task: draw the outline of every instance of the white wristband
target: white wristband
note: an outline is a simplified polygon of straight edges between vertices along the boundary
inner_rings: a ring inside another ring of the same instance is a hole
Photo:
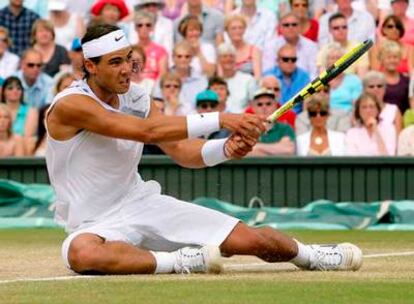
[[[220,129],[219,116],[219,112],[211,112],[213,113],[194,114],[186,116],[187,122],[187,128],[188,138],[197,138],[203,136],[207,136],[214,132],[219,131]]]
[[[206,166],[214,166],[220,163],[227,161],[229,159],[225,156],[224,147],[224,146],[228,138],[223,139],[209,140],[205,142],[202,148],[201,153],[204,162]]]

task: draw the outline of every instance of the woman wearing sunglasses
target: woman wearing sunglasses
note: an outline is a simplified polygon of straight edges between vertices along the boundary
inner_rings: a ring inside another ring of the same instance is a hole
[[[346,154],[353,156],[391,156],[396,154],[397,135],[395,129],[391,127],[380,119],[381,105],[377,98],[373,95],[365,93],[356,101],[355,106],[354,118],[357,123],[357,126],[350,129],[346,135]]]
[[[300,156],[342,156],[345,152],[345,137],[344,133],[334,131],[327,129],[327,121],[330,114],[329,109],[329,97],[320,94],[312,97],[307,103],[306,108],[311,126],[311,130],[297,137],[297,154]]]
[[[402,41],[402,37],[404,36],[405,32],[405,28],[403,23],[400,18],[394,15],[389,15],[384,21],[381,26],[381,33],[382,37],[379,37],[375,45],[372,49],[370,53],[370,64],[372,69],[379,70],[383,70],[384,68],[379,58],[379,52],[383,45],[387,41],[392,41],[396,43],[400,46],[401,50],[401,58],[398,67],[398,72],[408,75],[414,67],[414,50],[413,46]]]

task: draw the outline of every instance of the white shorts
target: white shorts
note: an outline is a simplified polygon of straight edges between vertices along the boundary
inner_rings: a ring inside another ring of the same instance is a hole
[[[186,246],[220,245],[231,232],[239,221],[238,219],[208,208],[181,201],[170,196],[160,194],[158,182],[158,191],[142,198],[142,193],[132,193],[125,198],[120,205],[119,210],[109,217],[89,227],[80,229],[70,234],[62,244],[62,256],[65,264],[69,269],[68,254],[71,241],[77,236],[84,233],[91,233],[99,236],[108,241],[122,241],[143,249],[155,251],[173,251]]]

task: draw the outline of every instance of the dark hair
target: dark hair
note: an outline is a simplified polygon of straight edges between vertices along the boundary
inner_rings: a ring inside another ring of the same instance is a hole
[[[142,57],[143,61],[142,63],[141,63],[143,67],[145,66],[147,58],[146,57],[145,50],[139,45],[134,45],[133,47],[132,45],[132,50],[138,53]]]
[[[338,12],[339,13],[335,13],[329,17],[328,22],[329,27],[333,21],[337,19],[344,19],[346,20],[345,14],[344,16],[342,13]]]
[[[39,109],[38,121],[37,138],[35,146],[35,151],[39,148],[46,133],[45,123],[44,123],[46,116],[47,110],[49,109],[50,105],[51,104],[46,104],[48,105],[45,105]]]
[[[399,38],[403,37],[405,33],[405,28],[403,23],[399,17],[395,15],[390,15],[386,17],[381,26],[381,33],[384,37],[384,28],[386,24],[390,21],[392,21],[396,24],[395,25],[399,32]]]
[[[81,45],[85,44],[87,42],[91,41],[114,31],[116,31],[120,29],[119,27],[113,25],[100,23],[99,24],[95,24],[88,27],[85,34],[81,40]],[[101,61],[101,56],[90,58],[89,58],[93,63],[97,64]],[[83,67],[83,71],[86,79],[90,75],[86,68],[84,64]]]
[[[378,111],[377,118],[376,116],[377,121],[379,121],[379,117],[382,109],[381,108],[381,104],[377,97],[374,95],[368,93],[364,93],[356,100],[355,105],[355,110],[354,114],[355,120],[362,124],[363,122],[360,113],[360,107],[362,102],[368,99],[370,99],[374,101]]]
[[[228,84],[225,80],[224,78],[217,76],[213,76],[209,78],[208,83],[208,87],[206,88],[210,89],[214,85],[224,85],[226,88],[228,97],[230,94],[230,90],[229,92]]]
[[[21,89],[22,93],[20,101],[20,103],[24,103],[24,89],[21,81],[18,77],[14,76],[10,76],[4,80],[1,90],[1,101],[4,103],[6,103],[6,97],[5,95],[6,87],[12,84],[15,84]]]
[[[200,30],[201,34],[203,31],[203,24],[202,24],[197,16],[189,15],[188,15],[181,20],[178,26],[178,31],[181,35],[181,36],[185,38],[186,35],[188,30],[189,26],[194,25],[198,26]]]

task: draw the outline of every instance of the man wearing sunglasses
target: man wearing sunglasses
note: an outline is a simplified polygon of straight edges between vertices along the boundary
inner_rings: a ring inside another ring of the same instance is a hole
[[[41,53],[34,49],[30,48],[23,53],[21,60],[21,67],[19,71],[17,71],[16,75],[21,81],[23,85],[25,93],[24,99],[26,103],[33,107],[40,109],[41,108],[48,103],[49,95],[53,85],[53,79],[49,76],[42,72],[43,62]]]
[[[280,104],[284,104],[305,86],[310,82],[310,78],[308,73],[296,65],[297,60],[296,49],[292,45],[286,44],[280,48],[277,55],[277,64],[271,69],[265,71],[264,76],[272,75],[276,77],[280,82],[282,86]],[[300,113],[302,110],[302,104],[298,104],[292,109],[296,113]]]
[[[248,154],[251,156],[262,156],[285,155],[293,155],[295,152],[295,134],[293,129],[287,124],[276,121],[276,122],[267,126],[267,131],[260,136],[258,143],[254,146],[252,151]],[[254,97],[250,104],[255,114],[266,116],[266,117],[270,115],[278,108],[278,104],[275,98],[275,94],[273,90],[269,90],[265,88],[262,88],[255,92]]]

